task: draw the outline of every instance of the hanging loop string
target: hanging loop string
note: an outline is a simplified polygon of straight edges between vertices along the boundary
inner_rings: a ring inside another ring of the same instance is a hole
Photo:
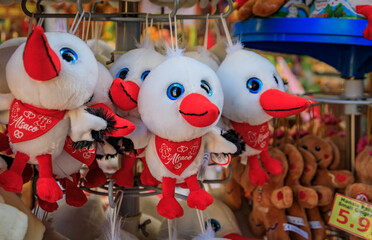
[[[169,16],[169,22],[170,30],[171,44],[172,50],[176,50],[174,49],[173,36],[172,23],[171,18],[171,14],[167,15]]]
[[[230,33],[229,34],[229,30],[227,26],[225,18],[224,19],[222,12],[220,16],[221,20],[225,33],[228,43],[228,44],[230,47],[233,46],[233,45]]]
[[[204,49],[207,50],[208,50],[207,47],[208,43],[208,39],[209,23],[209,12],[206,17],[206,25],[205,29],[204,44]]]
[[[178,34],[177,27],[177,22],[176,15],[174,15],[174,19],[175,29],[174,38],[175,36],[175,41],[176,51],[178,48],[178,39],[177,32]]]

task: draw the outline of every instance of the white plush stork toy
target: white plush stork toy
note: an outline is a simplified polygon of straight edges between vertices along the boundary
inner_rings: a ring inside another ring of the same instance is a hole
[[[64,147],[64,151],[57,157],[53,159],[52,165],[53,169],[53,173],[65,189],[65,195],[66,203],[71,206],[80,207],[87,202],[86,196],[78,186],[80,178],[80,170],[83,164],[85,164],[89,167],[89,171],[84,177],[84,186],[92,188],[94,187],[98,187],[105,183],[107,179],[105,174],[100,168],[96,160],[98,147],[102,147],[103,152],[99,154],[109,153],[114,155],[116,154],[115,149],[110,149],[111,145],[104,141],[103,144],[93,144],[90,148],[86,147],[75,149],[75,144],[70,137],[67,137]],[[113,117],[120,129],[110,132],[117,137],[121,137],[133,132],[136,126],[130,122],[117,116],[110,110],[115,108],[114,107],[109,98],[108,92],[113,80],[109,72],[102,64],[98,63],[98,81],[96,85],[90,101],[85,105],[93,107],[95,106],[103,108],[106,113]],[[58,208],[58,204],[55,202],[48,202],[38,199],[38,202],[41,208],[48,212],[52,212]],[[112,150],[108,152],[106,149]]]
[[[52,159],[62,152],[65,142],[66,136],[69,135],[73,141],[85,140],[89,141],[93,140],[90,130],[104,130],[108,123],[103,119],[87,112],[83,106],[91,97],[97,81],[97,63],[92,52],[84,42],[71,34],[55,32],[45,33],[41,27],[37,26],[30,35],[26,43],[21,45],[12,56],[6,67],[6,75],[9,88],[15,99],[11,104],[8,129],[11,145],[16,155],[11,168],[0,175],[0,185],[8,191],[20,192],[22,188],[22,172],[27,162],[39,165],[39,178],[37,184],[37,194],[43,201],[54,202],[62,198],[63,194],[53,177],[52,164]]]
[[[147,77],[151,70],[164,61],[165,57],[154,50],[154,47],[150,40],[145,40],[144,44],[140,47],[129,51],[116,60],[110,69],[110,73],[115,78],[110,90],[110,95],[113,102],[119,109],[118,114],[125,117],[136,124],[136,129],[133,133],[133,135],[147,135],[147,129],[143,124],[137,107],[138,95],[141,86]],[[153,186],[158,184],[159,182],[151,176],[147,166],[145,158],[140,156],[147,141],[135,141],[129,134],[127,137],[132,140],[137,153],[137,154],[126,155],[124,159],[122,168],[117,171],[112,177],[117,185],[126,187],[128,188],[133,186],[133,169],[136,157],[141,159],[144,164],[144,169],[140,177],[142,184]]]
[[[193,59],[175,54],[155,68],[151,72],[143,83],[139,92],[138,101],[138,109],[143,122],[152,133],[145,151],[146,160],[151,174],[163,184],[163,197],[157,206],[157,210],[159,214],[169,219],[174,219],[183,215],[183,209],[174,197],[176,184],[186,184],[190,191],[187,201],[189,207],[204,210],[213,202],[213,198],[201,188],[197,179],[197,174],[203,159],[204,152],[225,153],[233,153],[237,152],[237,147],[220,135],[220,131],[214,128],[220,117],[223,104],[223,93],[218,79],[214,71],[207,66]]]
[[[274,65],[270,63],[267,59],[251,51],[241,49],[241,45],[236,45],[230,52],[220,66],[217,72],[219,78],[225,95],[223,114],[225,126],[232,128],[242,136],[246,144],[244,152],[240,155],[245,163],[247,158],[250,166],[249,175],[251,182],[256,185],[262,185],[269,180],[269,176],[260,166],[258,156],[259,154],[262,165],[269,173],[276,175],[282,173],[282,167],[280,162],[276,159],[271,158],[268,153],[268,148],[270,135],[268,121],[273,117],[281,118],[296,114],[305,110],[310,104],[308,100],[288,94],[284,92],[284,84]]]

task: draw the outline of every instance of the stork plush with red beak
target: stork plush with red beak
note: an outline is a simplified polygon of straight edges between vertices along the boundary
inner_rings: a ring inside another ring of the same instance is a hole
[[[268,60],[256,53],[241,49],[241,45],[234,48],[227,56],[218,69],[217,74],[221,82],[225,97],[223,113],[224,123],[227,128],[232,128],[242,136],[246,144],[244,152],[240,155],[243,163],[248,159],[249,167],[249,176],[252,183],[256,185],[262,185],[269,180],[269,176],[267,172],[260,167],[258,156],[259,154],[263,168],[272,174],[277,175],[281,173],[283,168],[278,160],[270,157],[268,153],[268,148],[270,135],[268,121],[273,117],[281,118],[300,113],[306,109],[311,104],[308,100],[288,94],[284,92],[284,84],[274,65],[269,62]]]
[[[142,184],[153,186],[158,184],[159,182],[151,176],[147,166],[146,161],[142,154],[143,152],[146,141],[136,141],[136,139],[144,139],[141,137],[137,137],[147,135],[147,129],[143,124],[137,107],[138,95],[141,85],[146,79],[151,70],[165,60],[164,56],[155,51],[154,47],[151,40],[145,40],[143,46],[129,51],[118,58],[114,63],[110,69],[110,73],[115,78],[110,90],[110,96],[113,102],[118,108],[118,114],[125,117],[136,124],[136,128],[134,132],[126,137],[132,140],[134,147],[137,151],[137,155],[133,154],[125,156],[122,168],[112,175],[112,179],[115,179],[115,184],[129,188],[133,186],[134,181],[133,170],[136,158],[141,159],[144,165],[144,169],[140,177]]]
[[[206,65],[187,57],[175,54],[175,56],[170,57],[151,71],[146,80],[142,83],[138,98],[138,109],[143,122],[151,132],[150,139],[145,151],[146,160],[152,176],[163,184],[163,196],[156,208],[160,215],[171,219],[183,216],[183,209],[174,197],[176,184],[186,184],[190,191],[187,201],[188,207],[203,210],[213,203],[213,198],[200,187],[196,175],[202,162],[205,151],[213,153],[235,153],[237,149],[236,145],[226,140],[219,131],[214,128],[220,117],[223,104],[223,93],[218,79],[214,71]]]
[[[11,102],[8,126],[8,131],[12,149],[15,154],[15,158],[11,168],[0,175],[0,186],[8,191],[21,192],[22,186],[22,172],[27,162],[34,164],[39,164],[39,178],[37,182],[37,193],[40,199],[49,202],[54,202],[62,198],[63,194],[60,188],[54,179],[52,167],[52,159],[60,155],[63,149],[68,134],[74,142],[83,140],[92,141],[91,130],[101,130],[106,128],[107,123],[104,119],[88,113],[83,105],[91,99],[98,77],[97,63],[89,47],[80,39],[71,34],[56,32],[45,33],[41,27],[37,26],[30,35],[26,43],[19,46],[10,59],[6,67],[6,76],[9,88],[15,99]]]

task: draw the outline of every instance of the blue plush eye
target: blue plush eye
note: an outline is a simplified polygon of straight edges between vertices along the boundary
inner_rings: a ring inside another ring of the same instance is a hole
[[[262,88],[263,84],[262,84],[261,80],[260,80],[257,78],[252,78],[247,81],[247,87],[250,92],[254,94],[258,93]]]
[[[142,73],[141,77],[142,81],[144,81],[150,72],[151,71],[146,71]]]
[[[203,80],[201,80],[201,88],[205,90],[210,97],[213,93],[212,90],[212,89],[210,85],[207,81]]]
[[[119,78],[125,80],[126,77],[129,71],[129,70],[128,68],[124,68],[122,69],[117,73],[116,78]]]
[[[167,90],[167,95],[171,100],[175,100],[179,98],[184,92],[185,90],[183,85],[178,83],[174,83],[170,85]]]
[[[63,48],[60,50],[60,54],[65,61],[72,63],[77,62],[75,61],[79,58],[78,57],[75,51],[69,48]]]
[[[207,228],[207,224],[209,223],[214,231],[215,232],[219,231],[221,228],[221,226],[219,222],[215,219],[210,219],[204,224],[206,224],[206,228]]]

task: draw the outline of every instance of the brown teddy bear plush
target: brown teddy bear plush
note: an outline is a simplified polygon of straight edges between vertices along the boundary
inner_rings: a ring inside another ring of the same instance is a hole
[[[284,0],[264,0],[266,1],[258,0],[250,0],[246,1],[241,1],[239,2],[245,2],[237,5],[240,6],[238,10],[238,19],[241,21],[247,20],[249,18],[253,15],[261,17],[267,17],[273,14],[278,11],[285,2]]]
[[[301,177],[301,184],[305,186],[313,188],[317,192],[318,198],[318,205],[315,207],[306,209],[307,216],[311,230],[313,240],[322,240],[326,238],[325,224],[319,209],[319,206],[325,206],[331,203],[333,199],[333,191],[329,187],[317,185],[318,186],[312,185],[312,180],[316,173],[317,167],[317,163],[314,155],[310,152],[302,148],[298,148],[301,154],[304,161],[304,169],[303,173]]]
[[[300,139],[300,146],[306,150],[310,151],[316,159],[318,166],[316,173],[312,182],[313,185],[320,185],[329,187],[333,190],[338,189],[338,191],[342,191],[346,187],[354,182],[354,178],[353,174],[349,171],[345,170],[332,170],[337,168],[340,160],[338,151],[337,147],[329,141],[321,138],[314,135],[308,135]],[[328,222],[332,207],[332,203],[328,205],[321,207],[321,211],[326,222]]]
[[[372,203],[372,178],[371,174],[372,168],[372,147],[367,145],[357,156],[355,162],[355,167],[356,173],[357,183],[352,184],[347,187],[345,193],[348,196],[356,199],[362,201]],[[362,239],[355,236],[350,237],[351,240],[358,239]]]
[[[285,225],[287,221],[285,212],[285,208],[291,207],[293,199],[293,194],[291,188],[284,186],[284,179],[288,169],[288,165],[285,154],[277,148],[269,149],[270,156],[279,160],[283,167],[283,172],[279,175],[270,175],[269,182],[265,183],[262,187],[256,187],[252,195],[253,207],[249,217],[249,224],[251,231],[255,236],[260,237],[266,235],[269,240],[288,240],[290,239],[288,231],[285,231]]]
[[[314,208],[318,203],[318,196],[315,190],[311,188],[302,186],[299,179],[300,179],[304,168],[304,162],[301,154],[295,146],[291,144],[284,144],[282,151],[286,154],[289,166],[287,175],[285,181],[285,185],[290,187],[293,192],[293,203],[290,208],[286,209],[287,217],[288,222],[293,225],[302,230],[290,231],[290,238],[294,240],[299,240],[312,239],[310,226],[307,217],[305,208]]]

